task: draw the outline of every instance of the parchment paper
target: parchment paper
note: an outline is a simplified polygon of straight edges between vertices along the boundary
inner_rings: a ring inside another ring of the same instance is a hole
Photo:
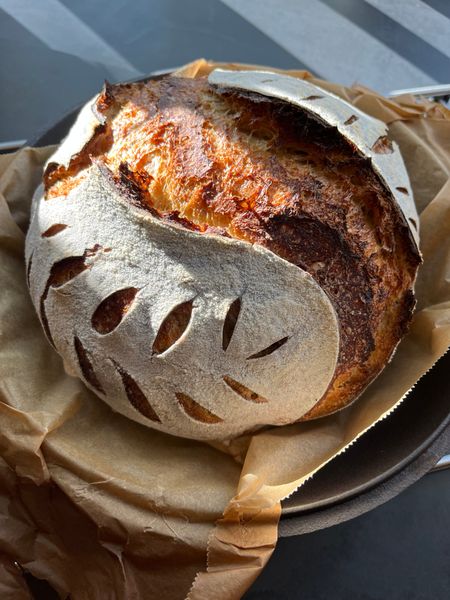
[[[358,107],[390,124],[390,134],[401,145],[420,213],[421,244],[424,260],[416,287],[418,307],[409,335],[402,341],[392,362],[358,402],[337,414],[317,421],[276,428],[215,447],[162,434],[139,425],[115,413],[64,371],[61,360],[46,342],[28,296],[23,261],[23,244],[32,192],[40,177],[42,164],[53,149],[25,149],[14,155],[0,156],[0,470],[0,574],[2,597],[28,597],[13,564],[14,559],[35,575],[48,580],[64,598],[70,592],[72,600],[114,598],[177,598],[230,600],[239,598],[261,571],[275,547],[281,500],[398,404],[416,382],[450,346],[450,112],[430,102],[418,105],[411,96],[389,101],[362,87],[348,89],[312,78],[307,72],[287,72],[292,75],[307,78],[355,103]],[[186,76],[207,73],[213,66],[200,60],[184,70]]]

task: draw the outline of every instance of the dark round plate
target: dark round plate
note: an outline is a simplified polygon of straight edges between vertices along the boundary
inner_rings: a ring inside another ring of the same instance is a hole
[[[322,469],[297,492],[283,502],[283,515],[287,517],[316,513],[337,505],[345,506],[349,501],[371,491],[375,496],[382,483],[384,488],[394,476],[418,459],[440,435],[447,438],[439,447],[450,452],[450,359],[449,353],[441,359],[419,382],[395,412],[366,433],[343,454],[337,457]],[[77,107],[27,143],[33,146],[41,146],[58,143],[64,138],[81,108]],[[427,459],[408,471],[408,483],[412,483],[433,466],[436,457],[431,453]],[[163,77],[170,70],[149,75],[146,79]],[[367,510],[361,503],[361,513]],[[343,520],[341,516],[335,520]],[[351,516],[356,516],[353,510]]]

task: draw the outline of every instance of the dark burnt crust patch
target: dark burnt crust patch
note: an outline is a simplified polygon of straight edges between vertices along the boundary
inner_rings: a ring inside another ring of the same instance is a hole
[[[223,237],[231,237],[227,231],[223,228],[211,226],[204,224],[198,224],[182,216],[179,210],[173,210],[175,211],[164,212],[160,212],[159,216],[161,220],[172,225],[181,227],[181,228],[203,234],[206,233],[210,235],[215,235]]]
[[[404,293],[401,303],[402,314],[397,324],[397,329],[396,334],[399,339],[405,335],[408,331],[410,326],[411,316],[415,308],[417,302],[414,294],[412,289],[407,289]]]
[[[126,162],[120,162],[118,173],[115,177],[113,174],[113,179],[122,194],[127,200],[131,204],[137,207],[148,211],[156,217],[160,217],[158,211],[153,208],[151,197],[148,191],[148,187],[150,182],[151,176],[143,171],[133,171]]]
[[[192,231],[203,232],[205,229],[186,218],[181,216],[180,211],[176,210],[165,213],[159,213],[162,219],[169,223],[175,224],[181,227]]]

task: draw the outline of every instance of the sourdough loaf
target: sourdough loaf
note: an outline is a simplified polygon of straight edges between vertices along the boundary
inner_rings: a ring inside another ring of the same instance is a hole
[[[83,109],[74,128],[47,165],[43,185],[36,193],[26,247],[27,269],[31,295],[49,341],[63,357],[68,371],[79,376],[116,410],[140,422],[174,434],[200,439],[226,438],[266,425],[278,425],[329,414],[351,403],[387,363],[410,321],[414,304],[413,285],[419,261],[417,217],[405,168],[383,125],[312,84],[270,72],[214,70],[208,77],[169,76],[153,81],[104,87],[104,91]]]

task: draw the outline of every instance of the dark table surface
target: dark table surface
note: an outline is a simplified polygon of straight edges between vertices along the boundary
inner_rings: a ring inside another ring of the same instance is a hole
[[[0,0],[0,116],[0,142],[32,138],[74,106],[96,93],[105,78],[111,81],[135,78],[152,71],[179,65],[199,57],[264,64],[286,68],[306,68],[318,75],[349,85],[355,80],[385,93],[393,89],[450,82],[450,2],[443,0],[412,1],[408,0],[246,0],[135,0],[131,3],[124,0],[38,0]],[[354,520],[318,532],[280,540],[268,567],[245,597],[249,599],[280,599],[449,600],[450,588],[450,470],[430,474],[386,504]]]

